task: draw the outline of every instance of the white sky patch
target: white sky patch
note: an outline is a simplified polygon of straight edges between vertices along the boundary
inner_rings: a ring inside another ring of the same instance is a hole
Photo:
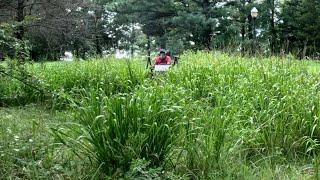
[[[263,0],[256,0],[255,2],[258,4],[262,4],[263,2]]]
[[[227,2],[219,2],[217,3],[216,3],[215,7],[217,8],[221,8],[227,4]]]
[[[76,11],[78,11],[78,12],[82,10],[82,7],[78,7],[77,6]]]
[[[143,28],[138,24],[135,24],[134,27],[135,29],[140,30]]]
[[[94,11],[90,11],[92,10],[88,11],[89,16],[90,15],[94,15],[95,14]]]
[[[215,31],[215,33],[214,31],[212,35],[215,36],[221,33],[221,31]]]
[[[119,59],[124,58],[129,58],[130,56],[128,51],[124,50],[122,50],[116,49],[115,57]]]
[[[264,30],[260,28],[259,28],[257,29],[256,30],[256,35],[257,37],[261,35]]]

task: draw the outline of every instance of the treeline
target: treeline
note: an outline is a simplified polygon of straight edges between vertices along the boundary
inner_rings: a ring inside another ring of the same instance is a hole
[[[94,55],[101,56],[105,53],[110,53],[118,49],[129,50],[133,56],[137,52],[145,54],[147,49],[153,49],[157,47],[168,48],[174,53],[178,54],[187,49],[211,49],[248,54],[256,53],[267,55],[291,54],[300,58],[320,58],[320,0],[288,0],[284,1],[278,0],[155,0],[151,1],[143,0],[0,0],[0,55],[15,58],[40,60],[39,59],[57,60],[66,51],[72,51],[79,59]],[[254,6],[258,9],[258,18],[253,18],[250,12]]]

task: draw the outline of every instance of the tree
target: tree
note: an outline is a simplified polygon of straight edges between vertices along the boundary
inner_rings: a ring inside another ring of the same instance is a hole
[[[283,6],[283,10],[281,15],[281,19],[283,22],[281,25],[281,40],[283,47],[284,51],[288,53],[290,52],[300,57],[301,58],[305,58],[305,56],[315,56],[319,52],[320,34],[319,30],[320,26],[320,2],[316,0],[292,0],[286,2]]]
[[[173,19],[173,23],[176,27],[180,29],[182,33],[190,34],[189,39],[193,41],[201,48],[211,49],[212,40],[214,29],[217,23],[217,15],[215,6],[219,1],[203,0],[175,0],[175,7],[177,12],[177,16]]]
[[[103,46],[110,43],[110,39],[105,34],[103,25],[104,25],[103,19],[105,14],[103,6],[98,4],[93,4],[93,2],[89,0],[21,0],[17,1],[11,0],[5,0],[0,2],[1,8],[3,10],[0,17],[0,22],[7,22],[16,26],[14,33],[17,38],[22,40],[23,39],[28,40],[32,43],[31,57],[34,59],[58,59],[61,54],[66,50],[75,51],[77,56],[85,57],[86,52],[93,53],[101,55],[103,50]],[[94,12],[94,16],[91,15],[87,12]]]
[[[142,27],[142,31],[148,36],[160,37],[161,40],[158,45],[165,49],[166,44],[166,40],[165,35],[169,28],[169,26],[167,23],[169,18],[173,17],[175,15],[175,11],[171,0],[166,0],[162,1],[158,0],[154,1],[140,0],[131,0],[127,1],[122,1],[118,2],[118,1],[114,2],[112,10],[117,13],[118,17],[121,16],[124,21],[123,22],[127,24],[134,23],[139,23]]]
[[[269,37],[270,45],[270,49],[272,54],[276,53],[276,35],[277,34],[275,26],[275,22],[276,10],[277,6],[276,5],[277,1],[275,0],[267,0],[267,2],[270,16],[269,14],[269,18],[269,33],[270,39]]]

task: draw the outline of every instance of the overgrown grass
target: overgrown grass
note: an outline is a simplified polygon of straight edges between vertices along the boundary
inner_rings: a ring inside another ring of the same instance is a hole
[[[170,72],[149,79],[143,65],[135,61],[129,63],[122,61],[97,61],[35,65],[29,68],[42,79],[54,93],[54,97],[46,100],[57,107],[68,107],[68,112],[72,112],[72,120],[55,124],[50,126],[52,134],[57,141],[65,145],[66,151],[72,152],[84,162],[93,164],[88,171],[92,177],[131,178],[170,178],[213,179],[220,178],[237,179],[276,178],[300,179],[317,177],[319,165],[319,145],[320,131],[318,127],[320,114],[320,79],[315,70],[310,68],[310,62],[306,62],[277,58],[262,59],[258,58],[246,59],[240,57],[198,52],[196,53],[189,52],[182,57],[179,67],[172,68]]]
[[[55,107],[53,108],[66,108],[72,99],[76,99],[79,90],[86,89],[101,89],[108,95],[129,92],[137,85],[142,83],[146,73],[144,68],[138,60],[132,60],[134,63],[122,60],[117,60],[111,59],[109,60],[100,60],[81,62],[60,62],[28,64],[26,68],[31,74],[36,76],[37,85],[39,85],[38,80],[41,84],[41,90],[45,90],[45,94],[11,77],[2,75],[0,85],[1,101],[4,106],[17,105],[24,105],[30,103],[37,103],[41,102],[45,99],[47,104]],[[20,71],[11,71],[7,73],[19,78]]]

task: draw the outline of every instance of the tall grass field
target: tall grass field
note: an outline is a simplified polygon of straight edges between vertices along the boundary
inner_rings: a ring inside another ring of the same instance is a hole
[[[320,76],[318,63],[281,58],[245,58],[217,53],[187,52],[182,56],[179,64],[163,74],[152,75],[141,59],[129,60],[94,60],[82,62],[61,62],[25,65],[26,70],[31,74],[29,82],[40,89],[36,89],[11,77],[0,75],[0,179],[315,179],[319,178],[320,158]]]

